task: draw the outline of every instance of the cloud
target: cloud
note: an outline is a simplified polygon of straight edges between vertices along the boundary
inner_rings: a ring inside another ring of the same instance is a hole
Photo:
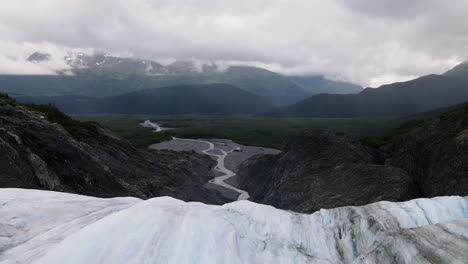
[[[34,50],[46,51],[58,58],[67,50],[106,51],[115,54],[130,54],[134,56],[164,61],[193,59],[199,62],[215,61],[223,65],[254,65],[287,74],[325,74],[365,85],[377,86],[386,82],[400,81],[416,76],[432,73],[442,73],[468,57],[468,4],[463,0],[444,1],[432,0],[384,0],[380,1],[366,0],[232,0],[227,1],[209,0],[67,0],[4,0],[0,12],[0,73],[29,73],[44,74],[62,66],[58,60],[39,67],[23,61]]]
[[[96,50],[90,49],[76,48],[59,46],[46,42],[37,43],[25,42],[21,43],[0,41],[0,53],[0,73],[5,74],[29,74],[33,75],[56,74],[57,71],[62,70],[64,71],[70,69],[70,67],[63,58],[70,53],[76,53],[80,52],[87,53],[94,53]],[[40,63],[34,63],[27,60],[28,57],[37,50],[48,54],[54,54],[48,60]]]

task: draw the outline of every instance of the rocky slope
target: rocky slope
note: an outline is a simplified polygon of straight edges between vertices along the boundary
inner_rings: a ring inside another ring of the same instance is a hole
[[[423,197],[431,197],[443,195],[464,195],[468,194],[468,104],[464,104],[441,114],[437,114],[435,117],[417,121],[410,122],[402,127],[403,133],[397,136],[386,146],[382,148],[384,155],[386,164],[392,165],[403,169],[411,175],[419,187]]]
[[[289,142],[287,149],[279,155],[262,155],[253,157],[242,164],[238,174],[238,181],[241,188],[249,192],[252,201],[269,204],[279,208],[288,209],[301,212],[313,212],[322,208],[330,208],[348,205],[361,205],[383,200],[392,201],[403,201],[418,197],[419,193],[410,176],[404,170],[388,165],[378,165],[375,160],[375,156],[372,150],[362,145],[358,142],[341,134],[332,132],[316,130],[307,130]]]
[[[220,206],[184,202],[168,197],[153,198],[145,201],[134,198],[100,199],[70,194],[33,190],[11,189],[0,189],[0,262],[13,263],[62,263],[66,259],[67,263],[273,263],[465,263],[468,258],[468,197],[441,197],[430,199],[419,199],[401,203],[381,202],[360,207],[345,207],[319,211],[312,214],[299,214],[245,201],[239,201]]]
[[[251,194],[253,201],[269,204],[282,208],[303,212],[311,212],[317,209],[348,205],[358,205],[382,200],[399,201],[419,197],[432,197],[444,195],[468,195],[468,103],[460,106],[451,108],[445,113],[436,113],[435,117],[422,120],[411,121],[401,127],[396,135],[379,149],[364,146],[359,142],[340,134],[326,131],[308,130],[291,140],[286,151],[277,156],[269,155],[255,156],[243,163],[239,173],[239,185]]]
[[[192,153],[179,153],[155,151],[144,151],[136,149],[127,142],[117,137],[107,130],[93,123],[79,122],[66,116],[53,107],[47,106],[20,105],[6,96],[0,96],[0,188],[13,187],[43,189],[91,195],[101,197],[124,196],[133,196],[144,198],[165,195],[170,195],[184,200],[220,203],[226,202],[218,193],[207,190],[202,187],[208,180],[214,177],[211,171],[214,161],[206,157]]]

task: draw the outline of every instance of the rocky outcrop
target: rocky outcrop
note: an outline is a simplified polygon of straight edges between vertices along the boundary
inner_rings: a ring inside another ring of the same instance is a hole
[[[278,155],[263,155],[253,157],[242,164],[238,174],[238,181],[241,187],[251,194],[251,200],[258,202],[272,205],[279,208],[288,209],[301,212],[313,212],[322,208],[330,208],[348,205],[361,205],[383,200],[392,201],[402,201],[414,198],[419,195],[418,190],[410,176],[403,170],[393,166],[376,164],[373,151],[354,140],[342,134],[327,131],[313,130],[307,130],[297,137],[293,138],[284,152]]]
[[[223,203],[227,201],[215,191],[207,190],[202,187],[208,180],[214,177],[211,170],[215,162],[208,157],[192,153],[179,153],[163,151],[145,151],[134,148],[130,143],[119,138],[106,129],[96,124],[79,122],[71,119],[51,107],[42,107],[50,112],[42,112],[32,111],[27,107],[19,105],[4,95],[0,100],[0,188],[11,187],[42,189],[90,195],[101,197],[130,196],[145,198],[167,195],[188,201],[200,201],[208,203]],[[52,123],[57,120],[62,120],[63,124]]]
[[[357,205],[382,200],[398,201],[419,197],[431,197],[447,195],[468,195],[468,103],[457,107],[452,107],[444,112],[436,111],[437,116],[423,120],[413,120],[403,125],[395,136],[385,145],[377,149],[367,148],[358,142],[338,133],[310,130],[291,140],[286,151],[278,156],[267,155],[257,156],[243,163],[238,174],[240,186],[248,191],[254,201],[302,212],[310,212],[318,209],[349,205]]]
[[[468,104],[465,104],[449,111],[442,113],[435,117],[420,121],[413,121],[402,127],[405,131],[394,138],[388,145],[383,148],[385,159],[385,163],[391,165],[402,168],[410,174],[419,187],[423,197],[431,197],[445,195],[464,195],[468,194]]]

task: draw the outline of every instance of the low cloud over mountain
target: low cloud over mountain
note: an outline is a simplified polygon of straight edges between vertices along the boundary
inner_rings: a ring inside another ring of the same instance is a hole
[[[8,0],[3,3],[0,12],[0,73],[22,73],[41,74],[50,73],[67,65],[62,58],[70,51],[106,51],[116,55],[131,55],[158,61],[191,60],[221,64],[257,66],[288,75],[323,74],[367,86],[377,86],[384,83],[406,80],[429,73],[442,73],[468,57],[468,27],[466,21],[468,6],[464,0],[442,1],[377,1],[349,1],[341,0],[325,1],[312,0],[276,1],[259,0],[221,1],[210,0],[201,2],[191,0],[153,1],[147,0],[137,1],[109,0],[99,1],[83,0],[61,1],[57,0],[45,1]],[[27,62],[28,56],[35,51],[48,52],[56,59],[40,65]]]

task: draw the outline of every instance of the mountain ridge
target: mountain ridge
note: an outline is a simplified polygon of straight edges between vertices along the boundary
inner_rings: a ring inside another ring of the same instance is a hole
[[[403,116],[427,111],[460,103],[468,100],[468,68],[463,64],[455,67],[450,71],[445,74],[439,75],[434,74],[423,76],[413,80],[384,85],[377,88],[367,88],[358,94],[344,95],[335,95],[323,94],[312,96],[290,106],[279,108],[271,113],[271,115],[282,116],[323,117],[348,117],[371,116]]]
[[[27,96],[80,95],[99,97],[104,96],[113,96],[147,88],[167,87],[176,85],[226,83],[266,98],[275,105],[287,105],[301,100],[314,93],[326,91],[331,92],[338,87],[345,87],[349,84],[325,79],[314,89],[305,88],[295,83],[288,77],[262,68],[247,66],[229,66],[223,69],[214,63],[198,65],[193,61],[177,61],[165,66],[152,60],[129,57],[119,57],[103,53],[88,55],[81,53],[75,54],[71,53],[63,58],[70,69],[58,70],[58,76],[45,75],[41,76],[15,75],[0,75],[0,90],[10,94]],[[39,64],[44,63],[50,58],[49,54],[37,52],[30,55],[29,62]]]
[[[322,75],[313,75],[309,76],[289,76],[287,77],[296,84],[300,86],[310,95],[314,95],[323,93],[334,94],[353,94],[361,92],[364,89],[360,86],[355,84],[342,81],[333,81],[326,78]]]
[[[259,114],[270,110],[272,106],[268,101],[259,96],[227,84],[211,84],[207,85],[184,85],[140,90],[118,96],[94,98],[82,96],[33,97],[18,97],[17,100],[27,103],[44,104],[52,104],[56,106],[64,112],[76,114],[93,113],[136,114],[203,114],[207,115],[228,114]]]

